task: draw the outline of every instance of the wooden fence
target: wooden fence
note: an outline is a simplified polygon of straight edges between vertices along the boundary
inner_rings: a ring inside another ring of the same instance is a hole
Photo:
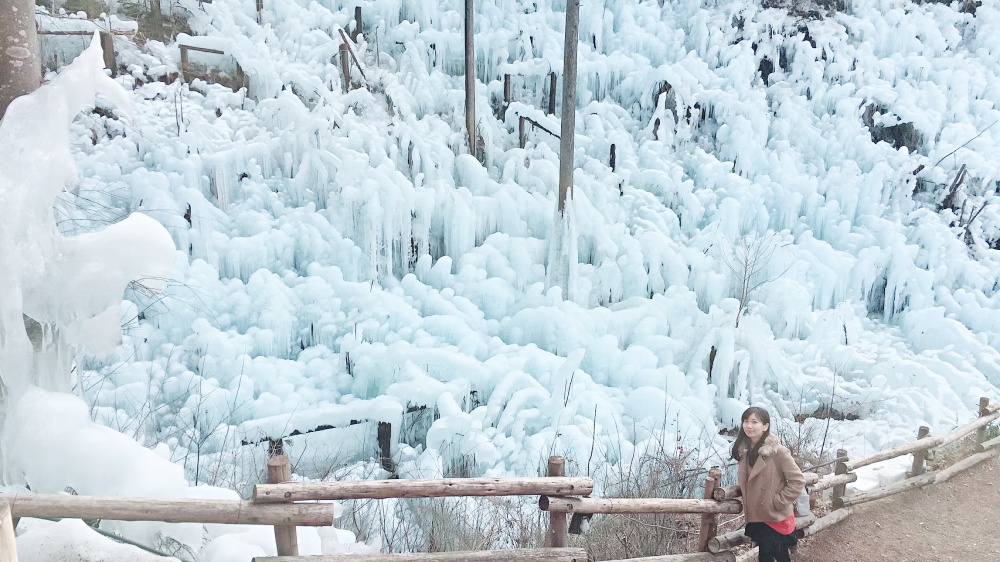
[[[291,482],[291,466],[285,455],[277,455],[268,460],[268,483],[255,485],[251,501],[93,497],[31,494],[0,494],[0,562],[15,562],[12,519],[23,517],[93,518],[113,520],[274,525],[278,557],[256,557],[253,562],[414,561],[501,561],[520,562],[537,561],[586,562],[587,554],[583,548],[567,548],[568,516],[578,517],[590,514],[629,514],[672,513],[700,514],[698,552],[623,560],[618,562],[736,562],[734,549],[749,542],[741,530],[717,534],[718,514],[741,514],[738,487],[720,487],[721,469],[709,471],[702,499],[652,498],[634,499],[589,497],[595,486],[590,478],[565,476],[565,461],[560,457],[549,458],[547,477],[519,478],[465,478],[416,480],[410,479],[299,483]],[[327,526],[333,523],[333,506],[322,500],[504,496],[537,496],[540,509],[550,514],[545,548],[417,554],[366,554],[299,556],[296,534],[297,526]],[[987,439],[987,426],[1000,418],[1000,407],[982,398],[977,419],[943,436],[930,436],[927,426],[919,428],[915,442],[853,460],[839,450],[834,473],[823,477],[807,472],[806,483],[811,496],[830,489],[833,510],[821,517],[799,517],[795,523],[801,536],[811,536],[842,521],[852,514],[853,506],[942,481],[1000,453],[1000,437]],[[905,455],[913,455],[912,469],[905,480],[848,496],[844,494],[846,484],[856,481],[858,468]],[[927,471],[927,452],[956,442],[975,433],[975,450],[970,455],[936,471]],[[753,549],[743,553],[741,560],[753,556]]]

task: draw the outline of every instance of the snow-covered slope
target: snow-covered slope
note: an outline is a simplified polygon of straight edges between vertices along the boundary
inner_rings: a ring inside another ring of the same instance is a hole
[[[949,4],[862,0],[819,20],[739,1],[585,1],[582,9],[574,214],[578,253],[571,291],[546,286],[549,235],[554,222],[559,140],[531,125],[519,148],[519,115],[558,132],[558,119],[545,113],[550,71],[561,83],[563,2],[549,0],[481,2],[476,6],[477,123],[485,147],[484,166],[468,153],[463,129],[462,2],[362,2],[365,26],[352,79],[363,86],[342,94],[337,29],[350,27],[356,2],[269,1],[259,23],[252,2],[217,0],[209,4],[186,1],[192,29],[230,52],[249,78],[250,94],[215,85],[149,82],[134,87],[135,125],[89,114],[77,121],[80,194],[66,196],[59,217],[66,231],[85,231],[140,210],[164,223],[179,248],[175,273],[164,298],[130,292],[124,346],[112,358],[84,360],[82,383],[98,420],[151,443],[166,442],[191,478],[241,488],[257,476],[234,466],[259,467],[268,439],[334,427],[285,442],[304,476],[320,477],[333,465],[372,457],[379,422],[390,423],[393,459],[402,476],[448,473],[535,474],[548,454],[566,454],[573,473],[592,473],[609,463],[628,462],[652,443],[696,449],[705,463],[726,462],[724,429],[733,428],[746,404],[763,404],[788,428],[794,416],[829,407],[857,420],[834,423],[828,443],[859,453],[909,440],[920,423],[939,431],[973,415],[980,396],[996,397],[1000,378],[1000,158],[1000,45],[1000,3],[984,0],[973,15]],[[504,74],[512,75],[513,103],[502,104]],[[163,72],[146,58],[132,73]],[[964,166],[967,176],[949,199],[949,186]]]

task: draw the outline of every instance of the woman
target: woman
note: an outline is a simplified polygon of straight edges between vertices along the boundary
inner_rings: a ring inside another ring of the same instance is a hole
[[[738,462],[739,482],[746,520],[745,534],[759,545],[759,562],[791,562],[789,549],[796,544],[793,506],[805,484],[803,474],[794,461],[788,449],[780,444],[778,438],[770,434],[770,416],[764,408],[752,407],[743,412],[741,429],[732,447],[731,456]]]

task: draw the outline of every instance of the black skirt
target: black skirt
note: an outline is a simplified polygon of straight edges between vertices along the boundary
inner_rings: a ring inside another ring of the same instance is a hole
[[[753,522],[745,524],[745,530],[744,534],[752,539],[758,545],[763,544],[781,546],[789,549],[796,546],[800,534],[796,531],[788,535],[783,535],[765,523],[761,522]]]

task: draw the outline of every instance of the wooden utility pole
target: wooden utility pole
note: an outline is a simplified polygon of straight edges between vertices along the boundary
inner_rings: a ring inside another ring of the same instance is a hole
[[[31,0],[0,0],[0,119],[8,106],[15,98],[33,91],[39,87],[42,77],[35,17],[35,2]]]
[[[561,129],[558,210],[561,217],[564,213],[567,200],[572,197],[572,190],[574,163],[576,92],[577,60],[579,29],[579,0],[567,0],[564,55],[563,87]]]
[[[465,83],[466,93],[465,104],[467,133],[470,153],[478,158],[476,147],[475,112],[475,62],[474,39],[474,0],[466,0],[465,5]]]

